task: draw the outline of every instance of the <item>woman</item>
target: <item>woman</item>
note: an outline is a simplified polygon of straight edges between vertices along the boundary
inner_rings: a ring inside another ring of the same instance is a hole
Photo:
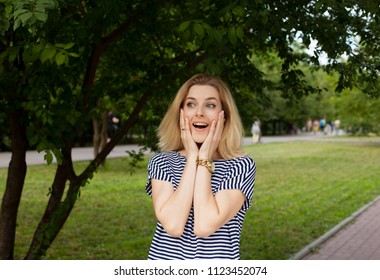
[[[152,157],[148,166],[148,178],[146,186],[147,193],[152,196],[154,210],[158,221],[148,257],[150,259],[195,259],[218,258],[239,259],[240,237],[244,216],[251,203],[254,185],[254,178],[256,169],[254,161],[243,153],[241,147],[243,132],[241,121],[233,98],[225,83],[216,77],[199,74],[189,79],[179,90],[158,129],[159,145],[161,152]]]

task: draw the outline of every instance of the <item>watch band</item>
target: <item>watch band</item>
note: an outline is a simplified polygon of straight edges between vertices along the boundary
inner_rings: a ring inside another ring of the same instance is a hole
[[[210,173],[212,173],[214,170],[214,164],[212,160],[204,159],[200,159],[198,158],[196,162],[198,164],[196,165],[205,166],[207,168]]]

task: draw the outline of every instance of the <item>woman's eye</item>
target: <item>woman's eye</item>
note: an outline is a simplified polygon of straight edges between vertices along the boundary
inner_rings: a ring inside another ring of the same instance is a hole
[[[191,108],[195,106],[195,104],[191,102],[189,102],[185,105],[189,108]]]
[[[215,108],[217,106],[215,104],[209,103],[211,104],[207,104],[207,107],[211,108]]]

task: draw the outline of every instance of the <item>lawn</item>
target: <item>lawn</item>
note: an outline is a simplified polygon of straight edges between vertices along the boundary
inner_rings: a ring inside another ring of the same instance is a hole
[[[380,195],[380,143],[359,142],[336,142],[314,141],[308,142],[273,143],[245,146],[246,152],[253,157],[257,165],[256,181],[253,204],[247,213],[243,229],[241,244],[241,259],[288,259],[304,247],[376,197]],[[145,192],[147,158],[132,172],[127,158],[108,160],[106,166],[100,169],[90,183],[82,189],[80,198],[63,229],[47,253],[46,259],[146,259],[150,243],[155,227],[155,220],[150,198]],[[16,241],[15,258],[22,259],[26,252],[36,226],[48,199],[48,192],[54,173],[54,165],[48,166],[29,166],[19,213]],[[7,169],[0,169],[0,195],[3,195]],[[81,170],[87,163],[76,163],[76,170]]]

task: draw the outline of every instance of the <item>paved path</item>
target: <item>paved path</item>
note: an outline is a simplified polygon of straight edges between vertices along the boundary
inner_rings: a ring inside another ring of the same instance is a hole
[[[292,259],[303,260],[369,260],[371,259],[380,260],[380,196],[373,201],[359,210],[303,249],[293,256]],[[327,137],[321,135],[301,134],[303,135],[263,137],[262,143],[278,142],[301,141],[364,141],[359,139]],[[92,160],[93,156],[92,147],[86,148],[74,148],[72,155],[74,161]],[[138,145],[123,145],[115,147],[107,158],[123,157],[128,156],[126,150],[138,150]],[[28,164],[45,164],[44,157],[44,153],[39,153],[35,151],[28,151],[26,160]],[[0,168],[7,168],[12,154],[8,152],[2,152],[0,155]],[[252,144],[252,139],[249,137],[243,139],[245,145]],[[373,140],[369,139],[365,141],[380,143],[379,137]]]
[[[350,217],[343,221],[331,230],[311,244],[299,252],[293,259],[316,260],[380,260],[380,196],[373,201],[355,213]]]
[[[321,135],[316,136],[312,135],[295,135],[293,136],[269,136],[263,137],[262,143],[278,142],[299,141],[305,141],[315,139],[321,139],[326,138]],[[72,155],[73,161],[82,161],[89,160],[93,159],[93,147],[81,147],[79,148],[73,148]],[[112,151],[106,158],[112,158],[125,157],[129,155],[125,151],[132,150],[139,151],[139,145],[121,145],[115,147]],[[36,151],[27,151],[26,158],[27,165],[46,164],[44,157],[45,153],[43,152],[39,153]],[[11,157],[11,152],[0,152],[0,168],[7,168],[9,164]],[[247,136],[244,140],[244,144],[247,145],[252,144],[252,138]]]
[[[93,159],[93,147],[81,147],[79,148],[73,148],[72,155],[73,161],[84,161]],[[121,145],[115,147],[107,157],[108,158],[112,158],[125,157],[129,154],[125,152],[133,150],[138,151],[140,146],[136,145]],[[26,161],[28,165],[46,164],[44,158],[45,152],[38,153],[37,151],[27,151],[26,156]],[[11,157],[11,152],[0,152],[0,168],[7,168],[9,164]],[[52,161],[55,162],[55,159]]]

